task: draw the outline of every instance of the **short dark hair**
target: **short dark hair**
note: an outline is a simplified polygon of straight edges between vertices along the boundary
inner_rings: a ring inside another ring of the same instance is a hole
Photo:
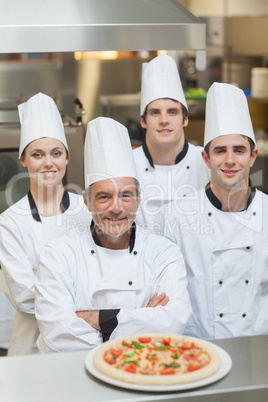
[[[180,103],[182,107],[183,119],[183,124],[186,118],[187,116],[188,118],[188,111],[186,107],[180,102],[176,100],[170,98],[166,98],[166,99],[170,99],[174,101],[175,102]],[[145,109],[144,114],[140,117],[143,118],[143,119],[146,124],[146,120],[147,110],[148,104]]]
[[[252,153],[255,147],[255,145],[254,141],[250,138],[246,136],[242,135],[245,138],[249,141],[250,147],[250,153],[252,156]],[[211,142],[211,140],[204,148],[204,149],[208,156],[209,158],[209,150]]]

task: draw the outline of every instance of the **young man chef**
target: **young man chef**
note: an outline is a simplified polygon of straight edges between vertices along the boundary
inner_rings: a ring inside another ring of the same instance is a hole
[[[153,226],[157,214],[161,206],[180,195],[184,196],[197,190],[201,185],[205,186],[209,180],[209,170],[206,166],[201,156],[202,148],[188,143],[185,139],[184,129],[188,124],[188,109],[178,71],[176,64],[173,58],[163,53],[149,62],[143,64],[140,107],[141,125],[146,131],[146,136],[144,145],[134,150],[134,156],[142,192],[142,198],[141,205],[136,218],[137,223],[153,231],[158,229]]]
[[[200,191],[196,199],[178,199],[166,216],[165,228],[166,236],[180,245],[186,264],[189,286],[189,291],[193,309],[193,315],[186,328],[185,334],[208,339],[247,336],[268,333],[268,218],[268,197],[254,187],[249,179],[249,173],[258,153],[255,147],[255,139],[246,98],[242,90],[229,84],[214,83],[207,93],[204,149],[202,153],[205,162],[211,170],[211,181],[206,187],[204,191]]]
[[[101,344],[104,340],[113,339],[127,334],[155,332],[182,333],[192,311],[187,290],[186,272],[183,258],[177,245],[162,237],[153,235],[145,235],[134,223],[135,215],[140,202],[139,187],[129,136],[126,128],[112,119],[99,117],[88,124],[85,146],[85,182],[84,201],[92,215],[93,219],[90,227],[81,227],[80,233],[63,238],[46,246],[41,256],[36,285],[36,314],[41,334],[38,343],[41,352],[55,352],[88,349]]]

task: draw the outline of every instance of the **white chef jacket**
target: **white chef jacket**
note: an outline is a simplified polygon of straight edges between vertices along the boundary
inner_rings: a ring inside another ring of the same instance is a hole
[[[192,193],[208,183],[210,179],[210,171],[207,167],[201,155],[203,148],[199,146],[195,146],[185,141],[184,147],[181,153],[177,156],[175,165],[168,166],[164,165],[154,165],[146,145],[136,148],[133,152],[136,166],[141,187],[141,203],[137,212],[136,221],[137,224],[147,228],[150,232],[158,232],[158,229],[154,227],[156,218],[163,204],[170,202],[179,196],[185,196]]]
[[[90,223],[89,217],[91,216],[83,202],[82,196],[72,193],[64,193],[69,195],[69,208],[63,213],[55,216],[45,217],[41,217],[41,222],[33,218],[34,213],[29,203],[28,194],[5,211],[0,216],[0,257],[1,271],[0,282],[4,291],[16,310],[10,341],[8,354],[11,355],[39,353],[36,342],[39,332],[35,316],[34,291],[34,286],[35,276],[32,269],[37,269],[39,256],[45,244],[49,241],[65,234],[74,229],[83,231],[85,226]]]
[[[134,249],[114,250],[101,247],[94,242],[90,230],[88,233],[72,234],[47,245],[41,254],[36,283],[36,315],[40,331],[38,346],[43,353],[89,349],[101,344],[103,340],[100,332],[92,327],[84,320],[76,316],[75,311],[111,309],[120,309],[117,318],[118,324],[112,332],[110,338],[112,339],[129,334],[155,332],[182,333],[191,313],[191,309],[187,289],[186,271],[183,258],[178,247],[167,239],[152,234],[147,236],[140,227],[136,231]],[[166,306],[146,307],[153,295],[166,292],[170,299]]]
[[[200,191],[196,199],[190,199],[186,197],[172,206],[173,210],[165,215],[165,235],[180,246],[183,255],[186,263],[189,292],[193,310],[193,314],[185,330],[185,335],[211,339],[268,334],[268,196],[254,188],[249,200],[247,209],[239,212],[225,212],[220,209],[221,205],[211,191]]]
[[[12,325],[14,317],[15,311],[14,307],[12,306],[10,302],[7,298],[1,287],[0,288],[0,348],[8,349]]]

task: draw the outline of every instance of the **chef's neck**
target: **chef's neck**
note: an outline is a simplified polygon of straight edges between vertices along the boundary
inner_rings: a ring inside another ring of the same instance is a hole
[[[177,157],[182,151],[184,146],[185,140],[185,138],[183,134],[177,143],[171,143],[163,144],[165,143],[160,144],[160,145],[153,142],[148,138],[146,138],[146,144],[151,156],[154,165],[164,165],[169,166],[174,165]]]
[[[129,230],[123,234],[119,236],[113,236],[106,234],[108,233],[102,232],[98,233],[97,236],[100,242],[102,247],[110,249],[119,250],[128,249],[129,247],[131,234],[131,230]]]
[[[247,208],[248,199],[250,195],[251,191],[251,187],[249,186],[249,182],[248,178],[239,183],[232,187],[228,187],[219,186],[211,176],[211,182],[210,184],[212,192],[221,203],[222,207],[221,206],[222,211],[231,212],[236,212],[241,211]]]
[[[38,210],[39,214],[45,217],[57,215],[62,213],[60,206],[64,192],[64,188],[62,183],[57,185],[45,186],[38,186],[34,184],[36,183],[31,183],[30,190]]]

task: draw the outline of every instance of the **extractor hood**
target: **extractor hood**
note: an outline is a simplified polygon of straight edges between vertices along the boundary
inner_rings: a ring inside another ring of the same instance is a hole
[[[42,0],[0,0],[1,5],[0,20],[0,53],[62,52],[112,50],[126,51],[155,50],[200,50],[205,49],[205,24],[187,10],[176,0]]]

